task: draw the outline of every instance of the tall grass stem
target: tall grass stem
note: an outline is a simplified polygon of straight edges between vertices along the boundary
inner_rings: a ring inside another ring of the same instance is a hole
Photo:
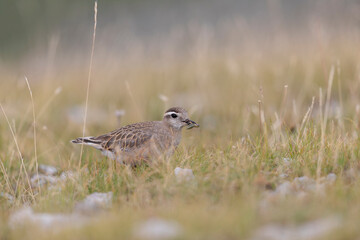
[[[82,137],[85,137],[85,133],[87,117],[88,106],[91,78],[92,69],[94,52],[95,42],[96,37],[97,17],[97,1],[95,1],[94,6],[94,24],[92,40],[91,56],[90,57],[89,69],[87,83],[86,97],[85,106],[84,118],[83,122]],[[81,146],[79,161],[79,170],[81,167],[81,161],[83,153],[83,143]]]
[[[34,148],[34,152],[35,166],[37,177],[38,175],[38,162],[37,147],[37,143],[36,126],[36,121],[35,106],[33,98],[33,94],[27,77],[25,76],[24,76],[29,92],[32,105],[33,124],[33,130]],[[38,183],[38,188],[40,194],[41,192],[40,183],[39,185]],[[34,163],[31,163],[31,167],[33,164]]]

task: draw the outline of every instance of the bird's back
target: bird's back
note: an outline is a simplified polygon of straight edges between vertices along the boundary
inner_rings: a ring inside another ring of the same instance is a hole
[[[174,150],[180,141],[181,132],[175,132],[160,121],[153,121],[149,122],[141,122],[125,126],[111,132],[96,137],[78,138],[75,143],[80,143],[80,141],[85,144],[92,146],[102,151],[107,156],[113,156],[118,160],[122,162],[135,162],[145,160],[149,160],[153,157],[157,157],[163,154],[168,155]]]

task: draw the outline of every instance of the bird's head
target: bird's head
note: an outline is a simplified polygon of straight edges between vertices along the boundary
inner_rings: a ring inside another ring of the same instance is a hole
[[[163,120],[166,124],[175,129],[180,130],[184,127],[187,126],[188,130],[195,127],[199,127],[199,125],[195,122],[189,119],[188,114],[186,110],[180,107],[172,107],[166,111],[164,115]]]

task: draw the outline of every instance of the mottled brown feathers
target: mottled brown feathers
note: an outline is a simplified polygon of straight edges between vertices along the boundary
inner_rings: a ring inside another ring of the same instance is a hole
[[[94,138],[95,141],[101,141],[102,148],[112,151],[115,147],[119,147],[121,149],[119,150],[128,151],[134,148],[138,148],[140,147],[151,138],[154,133],[152,129],[154,122],[143,122],[141,123],[137,123],[125,126],[109,133]]]
[[[174,151],[180,142],[181,136],[181,129],[186,126],[195,122],[189,120],[186,110],[180,107],[173,107],[167,110],[162,121],[141,122],[125,126],[106,134],[95,137],[89,137],[79,138],[72,141],[73,143],[89,145],[97,149],[101,150],[103,154],[120,162],[131,163],[142,161],[161,156],[161,155],[170,156]]]

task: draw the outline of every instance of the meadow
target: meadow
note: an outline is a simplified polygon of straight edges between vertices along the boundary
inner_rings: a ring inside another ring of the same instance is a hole
[[[160,48],[152,52],[140,43],[136,44],[120,57],[103,53],[104,46],[96,45],[89,94],[86,135],[98,135],[133,122],[161,119],[164,111],[170,106],[181,106],[187,109],[191,118],[200,124],[200,129],[184,130],[182,142],[173,157],[135,168],[113,162],[94,149],[85,147],[80,159],[80,147],[68,141],[82,135],[84,107],[86,98],[89,56],[85,54],[82,59],[67,58],[60,64],[37,65],[36,56],[29,56],[24,62],[33,62],[22,69],[13,66],[0,68],[0,100],[1,104],[0,123],[0,239],[138,239],[135,228],[139,222],[153,217],[176,222],[181,229],[174,239],[275,239],[256,232],[264,226],[279,226],[285,231],[322,219],[337,219],[330,229],[324,228],[323,234],[305,236],[287,232],[292,239],[357,239],[360,235],[358,224],[360,220],[359,129],[360,106],[359,102],[360,78],[359,35],[352,32],[347,35],[316,34],[326,29],[317,29],[309,36],[301,38],[280,35],[259,40],[245,29],[240,35],[232,35],[233,29],[223,30],[229,37],[221,42],[213,42],[211,30],[199,27],[190,31],[193,37],[187,49],[181,49],[181,33],[163,41]],[[25,205],[31,206],[35,213],[70,214],[77,203],[93,192],[113,192],[112,205],[84,225],[59,229],[55,226],[45,230],[33,223],[15,226],[7,224],[12,214]],[[60,172],[72,171],[73,176],[53,187],[48,183],[38,187],[31,187],[30,178],[38,173],[38,164],[54,165]],[[173,171],[177,167],[192,169],[195,178],[190,181],[178,181]],[[120,110],[126,111],[120,119],[115,112]],[[289,183],[287,190],[281,191],[284,182]],[[325,180],[332,177],[331,183]]]

